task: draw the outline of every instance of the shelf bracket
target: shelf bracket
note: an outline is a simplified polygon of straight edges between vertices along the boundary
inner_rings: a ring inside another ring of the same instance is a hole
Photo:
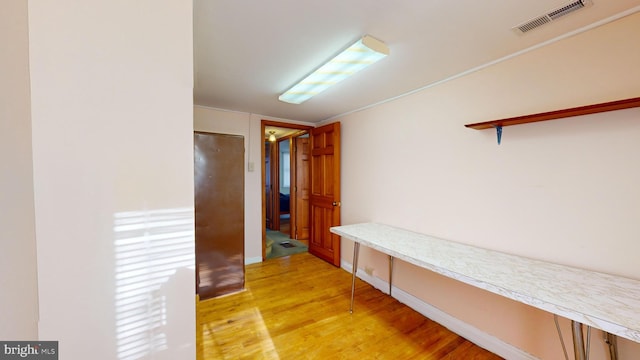
[[[502,125],[493,125],[496,130],[497,140],[498,145],[502,144],[501,143],[502,133]]]

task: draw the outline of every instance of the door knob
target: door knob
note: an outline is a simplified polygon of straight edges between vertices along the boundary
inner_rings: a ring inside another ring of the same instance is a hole
[[[342,205],[340,204],[342,203],[334,201],[332,204],[334,206],[338,206],[338,207]]]

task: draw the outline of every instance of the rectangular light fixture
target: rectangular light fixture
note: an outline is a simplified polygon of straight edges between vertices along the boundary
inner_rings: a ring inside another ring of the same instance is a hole
[[[279,100],[285,102],[295,104],[299,104],[303,102],[352,75],[385,57],[390,53],[387,46],[382,42],[370,36],[366,35],[328,62],[323,65],[284,93],[279,96]]]

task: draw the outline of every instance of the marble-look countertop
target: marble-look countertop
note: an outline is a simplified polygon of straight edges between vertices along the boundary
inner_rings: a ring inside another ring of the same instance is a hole
[[[330,228],[331,232],[394,257],[468,284],[608,332],[640,343],[640,281],[622,277],[526,258],[454,242],[377,223],[364,223]]]

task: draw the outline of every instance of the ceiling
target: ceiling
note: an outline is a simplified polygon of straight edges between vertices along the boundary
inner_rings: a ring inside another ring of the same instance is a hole
[[[301,1],[297,0],[194,0],[194,55],[195,79],[194,100],[196,105],[257,114],[277,118],[310,122],[320,122],[397,97],[505,57],[549,40],[613,17],[640,11],[640,0],[594,0],[592,5],[521,35],[511,28],[571,2],[566,0],[461,0],[457,1],[435,0],[396,0],[392,1],[348,0]],[[391,51],[389,56],[352,77],[299,105],[280,102],[277,96],[366,33],[385,42]]]

